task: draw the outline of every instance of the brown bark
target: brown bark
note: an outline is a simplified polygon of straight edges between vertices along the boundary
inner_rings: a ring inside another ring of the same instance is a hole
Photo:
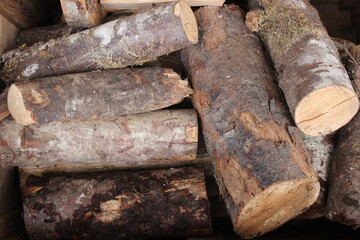
[[[15,48],[27,46],[28,47],[40,42],[46,42],[52,39],[55,39],[70,35],[78,32],[81,31],[81,28],[76,28],[68,26],[70,25],[65,24],[61,24],[59,25],[53,25],[41,27],[32,28],[24,30],[19,32],[15,40],[14,46]]]
[[[26,185],[22,188],[23,195],[24,217],[28,234],[30,239],[139,239],[147,239],[157,237],[170,237],[206,234],[211,232],[209,213],[209,203],[206,196],[204,176],[202,170],[191,168],[174,169],[130,172],[132,171],[99,173],[75,174],[56,177],[47,177],[29,176],[26,181]]]
[[[151,111],[161,109],[179,103],[193,91],[189,88],[187,80],[181,80],[180,76],[170,69],[157,68],[127,68],[65,75],[54,77],[39,79],[30,83],[16,83],[11,85],[8,96],[8,106],[11,113],[16,122],[24,125],[39,124],[62,120],[91,118],[96,119],[108,119],[125,115]]]
[[[55,122],[27,127],[22,126],[10,121],[4,121],[0,123],[0,165],[21,166],[33,166],[72,163],[99,163],[103,164],[120,163],[127,166],[155,163],[159,164],[171,162],[191,162],[196,158],[197,140],[197,133],[198,129],[196,112],[192,110],[164,110],[156,112],[132,115],[104,120],[86,120],[59,122]]]
[[[0,95],[0,121],[1,121],[8,117],[10,114],[9,109],[8,111],[7,100],[8,88],[4,89],[3,91]]]
[[[3,78],[7,83],[14,81],[20,81],[28,79],[72,73],[89,71],[97,69],[107,69],[120,68],[132,65],[141,64],[157,57],[174,51],[193,44],[197,42],[197,29],[195,19],[192,11],[185,1],[181,1],[175,3],[163,4],[148,11],[117,20],[106,23],[94,28],[74,34],[66,37],[30,47],[18,53],[14,52],[13,56],[7,56],[4,63],[4,68],[2,72]]]
[[[350,76],[351,80],[354,80],[353,85],[357,85],[355,87],[359,95],[359,89],[360,91],[358,84],[360,84],[360,45],[356,45],[358,46],[353,46],[349,48],[349,54],[350,56],[346,65],[347,68]]]
[[[334,221],[351,226],[355,229],[360,227],[360,163],[359,159],[360,153],[360,114],[358,113],[348,124],[339,130],[339,137],[338,144],[333,157],[332,169],[331,170],[329,182],[329,191],[327,205],[327,217]],[[360,60],[360,49],[356,47],[350,49],[351,58],[349,59],[348,70],[353,81],[356,86],[358,97],[360,93],[358,86],[360,78],[355,74],[356,70],[359,70],[359,65],[356,64],[357,60]],[[356,59],[356,49],[358,49],[358,56]]]
[[[352,119],[358,110],[359,106],[359,101],[352,87],[347,74],[339,59],[339,55],[319,17],[316,9],[312,7],[308,1],[302,0],[295,1],[289,0],[250,0],[250,7],[258,6],[258,8],[252,9],[247,15],[246,23],[250,30],[256,32],[261,38],[268,50],[277,72],[279,85],[284,93],[287,103],[295,121],[300,130],[309,135],[322,135],[330,133],[342,127]]]
[[[102,8],[104,7],[99,3],[99,0],[60,0],[61,6],[63,13],[65,19],[68,25],[72,27],[76,27],[89,28],[100,25],[106,15],[106,11]]]
[[[349,59],[350,58],[349,53],[349,48],[356,45],[352,42],[344,39],[336,38],[332,38],[331,37],[332,41],[337,49],[340,56],[340,60],[344,66]]]
[[[194,89],[193,101],[202,121],[204,135],[209,152],[212,157],[218,183],[233,223],[235,231],[243,237],[249,238],[264,234],[278,227],[288,220],[300,214],[316,200],[319,192],[319,184],[309,164],[301,134],[298,129],[289,125],[290,119],[283,103],[279,92],[273,82],[274,78],[259,41],[246,27],[243,20],[244,16],[239,8],[234,6],[225,6],[224,8],[212,7],[203,7],[195,13],[199,27],[199,44],[187,48],[182,51],[183,60]]]
[[[323,217],[326,213],[326,204],[328,192],[328,182],[333,153],[337,140],[337,134],[333,133],[332,134],[321,136],[314,136],[304,135],[304,141],[306,146],[309,151],[310,155],[311,164],[317,175],[321,186],[320,193],[317,199],[313,205],[298,218],[311,219]]]

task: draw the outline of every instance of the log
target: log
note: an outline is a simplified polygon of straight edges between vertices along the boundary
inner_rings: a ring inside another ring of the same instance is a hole
[[[338,52],[323,26],[316,10],[308,1],[301,0],[297,1],[287,0],[276,1],[272,0],[261,1],[257,0],[250,0],[250,7],[259,6],[254,8],[247,14],[246,23],[249,29],[257,33],[268,50],[277,73],[279,85],[283,92],[291,113],[299,129],[306,134],[315,136],[328,134],[342,127],[352,119],[358,110],[359,106],[359,101],[351,85],[348,75],[339,58]]]
[[[7,88],[3,90],[3,91],[0,95],[0,121],[4,120],[6,118],[10,115],[10,111],[8,110],[7,101],[8,88]]]
[[[70,27],[69,25],[65,24],[59,24],[55,25],[52,25],[32,28],[20,31],[17,36],[15,40],[14,46],[15,48],[22,47],[28,47],[40,42],[46,42],[52,39],[55,39],[70,35],[78,32],[82,30],[82,28],[78,28]]]
[[[99,2],[99,0],[60,0],[62,10],[66,21],[68,25],[72,27],[89,28],[97,26],[101,24],[106,15],[106,11],[104,10],[102,6]]]
[[[346,65],[350,57],[349,48],[356,45],[356,44],[350,41],[344,39],[338,38],[332,38],[332,41],[337,49],[340,56],[340,59],[343,65]]]
[[[129,68],[108,70],[85,73],[74,74],[38,79],[29,83],[16,83],[11,85],[8,95],[8,106],[11,113],[16,122],[23,125],[40,124],[56,121],[74,119],[84,119],[88,118],[99,119],[109,119],[125,115],[151,111],[161,109],[179,103],[192,92],[187,80],[181,80],[180,76],[172,70],[158,67],[153,68]]]
[[[193,103],[201,118],[203,131],[207,148],[215,166],[215,173],[218,184],[236,232],[246,239],[264,234],[280,226],[288,220],[300,214],[314,202],[318,196],[320,187],[315,174],[310,165],[300,131],[295,127],[290,126],[290,120],[279,91],[274,82],[274,78],[258,38],[246,28],[241,10],[235,6],[225,6],[224,8],[214,7],[205,7],[194,12],[199,26],[199,44],[181,50],[185,67],[194,88]]]
[[[317,174],[319,182],[321,187],[319,196],[313,205],[298,218],[307,219],[313,219],[317,218],[324,217],[326,213],[326,206],[328,191],[328,183],[333,153],[336,145],[337,139],[337,134],[333,133],[328,135],[318,136],[311,136],[303,134],[305,144],[310,154],[311,164],[313,168]]]
[[[0,6],[0,14],[4,16],[7,19],[13,24],[17,26],[18,28],[23,29],[29,28],[35,26],[44,24],[46,21],[48,16],[43,3],[39,0],[3,0]]]
[[[22,190],[23,196],[24,218],[29,237],[31,239],[142,239],[196,235],[211,233],[209,210],[209,203],[206,196],[204,176],[202,170],[194,168],[164,169],[163,170],[111,172],[100,173],[72,174],[58,177],[38,176],[29,176]]]
[[[176,2],[176,0],[100,0],[101,5],[103,5],[105,10],[111,12],[115,12],[122,9],[130,9],[147,8],[151,7],[155,4],[158,4],[168,2]],[[221,6],[226,1],[224,0],[186,0],[190,6],[194,7],[197,6]]]
[[[348,225],[356,229],[360,227],[360,194],[358,190],[360,186],[360,164],[359,160],[360,150],[359,131],[360,123],[360,114],[358,113],[347,125],[339,130],[339,140],[333,158],[332,168],[330,173],[329,184],[329,190],[327,204],[326,208],[327,212],[327,217],[333,221]],[[353,83],[356,88],[358,96],[360,96],[358,85],[360,82],[360,75],[352,74],[358,70],[359,70],[360,54],[360,47],[352,47],[349,51],[351,57],[347,66],[349,72]]]
[[[120,68],[132,65],[141,64],[157,57],[196,43],[198,38],[196,22],[191,9],[185,1],[166,4],[153,8],[146,12],[132,15],[128,17],[106,23],[100,26],[84,31],[56,40],[54,40],[28,48],[12,56],[7,56],[4,63],[4,68],[1,73],[4,80],[8,83],[14,81],[20,81],[37,78],[79,72],[84,72],[99,69],[107,69]]]
[[[155,163],[159,164],[171,162],[190,162],[195,160],[198,136],[197,116],[195,110],[164,110],[151,113],[146,113],[115,118],[108,120],[101,119],[95,120],[77,120],[62,122],[53,122],[48,124],[34,125],[27,127],[19,125],[12,121],[4,121],[0,123],[0,165],[19,166],[33,166],[59,164],[94,163],[109,164],[122,162],[122,166],[145,165]]]

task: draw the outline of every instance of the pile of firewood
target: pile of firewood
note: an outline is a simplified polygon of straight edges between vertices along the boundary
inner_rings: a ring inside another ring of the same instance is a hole
[[[0,77],[8,86],[1,96],[0,119],[13,116],[0,122],[0,166],[20,166],[25,225],[30,239],[142,239],[211,234],[210,207],[206,192],[204,169],[197,165],[204,157],[198,155],[198,116],[216,180],[236,233],[245,238],[260,236],[277,228],[295,217],[309,218],[324,217],[358,228],[360,224],[360,163],[358,159],[360,152],[360,120],[357,82],[360,78],[360,45],[329,37],[316,11],[307,0],[250,0],[248,14],[235,5],[222,5],[224,1],[178,1],[60,0],[67,25],[33,28],[20,32],[15,44],[17,48],[2,55],[3,66]],[[181,102],[190,96],[195,109],[167,108]],[[162,63],[167,54],[180,53],[179,61]],[[105,17],[110,10],[122,12]],[[189,6],[203,6],[194,12]],[[131,11],[118,10],[136,8]]]

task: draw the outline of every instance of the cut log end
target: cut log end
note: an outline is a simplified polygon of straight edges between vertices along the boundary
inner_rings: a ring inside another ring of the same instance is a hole
[[[18,87],[14,84],[9,88],[8,97],[8,108],[12,116],[16,121],[18,124],[27,125],[35,124],[37,123],[33,118],[31,112],[27,110],[24,102],[22,93],[21,92]]]
[[[176,16],[180,16],[180,20],[182,24],[184,31],[190,42],[194,43],[194,44],[198,42],[198,32],[197,23],[195,17],[191,8],[188,3],[184,0],[181,0],[180,2],[175,5],[174,12]]]
[[[260,194],[256,196],[245,206],[237,220],[235,228],[240,235],[244,238],[251,238],[262,235],[279,227],[289,220],[299,215],[300,214],[315,202],[319,194],[320,189],[320,185],[316,178],[312,176],[312,178],[299,179],[291,181],[275,184],[268,188]]]
[[[313,92],[300,101],[295,110],[295,121],[300,130],[309,135],[314,136],[329,134],[335,131],[349,122],[356,114],[359,108],[359,101],[354,91],[342,86],[330,86],[332,87],[323,88]]]

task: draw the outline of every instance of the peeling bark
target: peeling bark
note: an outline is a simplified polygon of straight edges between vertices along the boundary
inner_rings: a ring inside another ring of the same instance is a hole
[[[21,52],[15,51],[10,54],[3,55],[4,64],[4,68],[1,73],[3,80],[8,83],[15,81],[21,81],[43,77],[90,71],[98,69],[108,69],[121,68],[132,65],[141,64],[152,60],[157,57],[196,43],[198,38],[197,31],[196,22],[191,9],[186,2],[181,1],[174,3],[164,4],[142,13],[136,14],[100,25],[100,26],[59,39],[53,40],[27,48]]]
[[[328,134],[342,127],[354,117],[359,107],[359,101],[352,87],[345,69],[341,63],[338,52],[321,21],[315,8],[313,8],[307,0],[250,0],[251,11],[246,15],[246,23],[249,29],[259,35],[267,49],[277,72],[279,85],[283,92],[291,113],[298,127],[306,134],[314,136]]]
[[[26,127],[19,125],[12,121],[4,121],[0,123],[0,166],[32,166],[62,164],[93,163],[109,164],[114,163],[120,163],[124,166],[139,165],[153,163],[159,164],[172,162],[192,162],[196,157],[198,134],[197,113],[193,110],[164,110],[151,113],[146,113],[114,118],[110,120],[87,120],[55,122],[45,124]]]
[[[306,149],[300,131],[290,124],[290,118],[283,101],[281,95],[274,82],[274,77],[264,54],[258,38],[245,27],[243,13],[237,6],[225,6],[224,8],[212,7],[203,7],[195,13],[199,27],[200,40],[198,44],[182,50],[182,56],[185,67],[194,88],[193,101],[202,121],[204,137],[215,168],[215,173],[218,183],[236,232],[245,238],[258,236],[277,228],[287,221],[301,213],[315,201],[319,192],[319,184],[309,163]]]
[[[8,96],[8,103],[9,109],[14,119],[20,124],[26,125],[47,123],[53,121],[90,118],[95,119],[109,119],[125,115],[151,111],[161,109],[179,103],[193,91],[188,86],[187,80],[181,80],[180,76],[170,69],[157,68],[136,68],[132,69],[128,68],[65,75],[34,80],[30,83],[16,83],[11,85]]]
[[[182,168],[165,170],[113,172],[101,173],[73,174],[55,177],[41,176],[27,176],[26,185],[22,188],[24,212],[24,218],[29,238],[33,240],[60,239],[149,239],[161,237],[173,237],[206,234],[211,233],[209,210],[209,203],[207,199],[203,171],[193,168]]]

